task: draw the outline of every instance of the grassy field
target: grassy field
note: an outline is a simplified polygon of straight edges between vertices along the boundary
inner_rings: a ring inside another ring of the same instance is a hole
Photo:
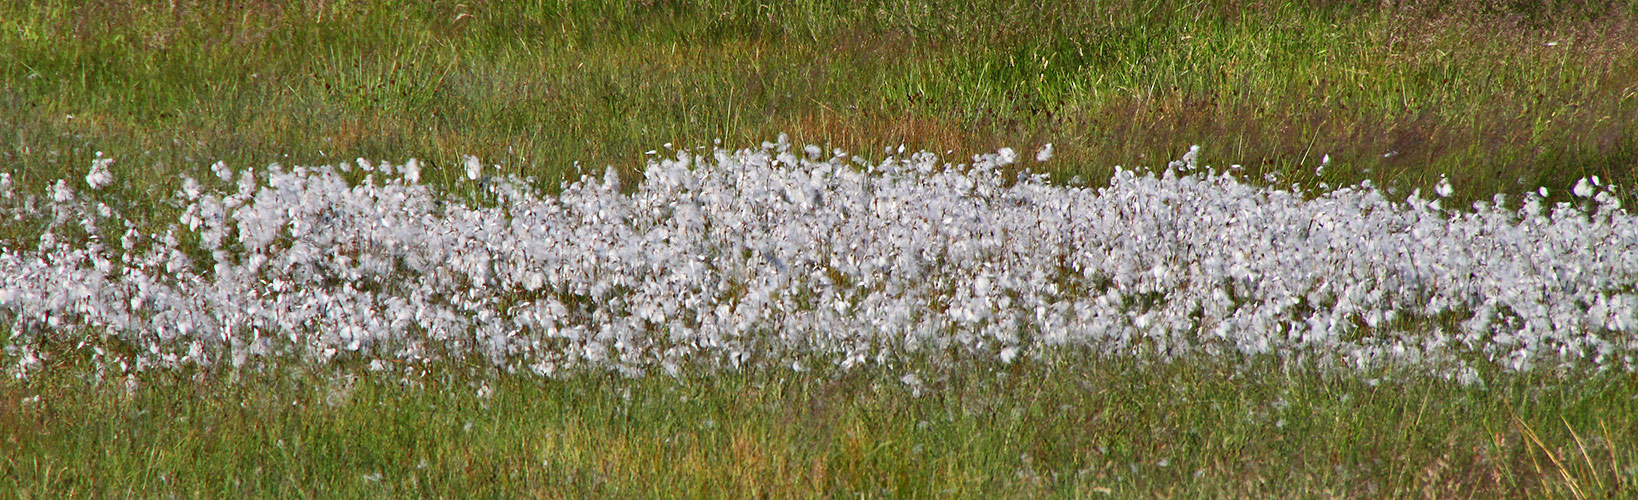
[[[319,373],[247,374],[231,382],[179,374],[155,375],[129,387],[122,383],[92,384],[69,375],[4,387],[0,395],[0,442],[9,451],[0,462],[0,488],[26,498],[135,496],[406,497],[676,498],[929,497],[1257,497],[1484,498],[1538,496],[1611,498],[1631,496],[1638,485],[1637,385],[1629,376],[1597,376],[1574,380],[1548,376],[1498,376],[1482,387],[1383,373],[1341,377],[1208,363],[1161,365],[1069,357],[1017,365],[971,364],[926,367],[920,389],[910,389],[887,369],[839,373],[744,372],[631,378],[590,374],[549,381],[448,366],[407,386],[396,375],[354,370]]]
[[[1272,171],[1306,184],[1374,179],[1378,185],[1426,189],[1443,173],[1472,196],[1566,186],[1589,174],[1631,185],[1638,157],[1638,7],[1626,2],[1241,2],[1237,1],[1073,2],[1038,8],[1031,2],[789,2],[777,7],[754,2],[407,2],[403,4],[308,0],[291,2],[12,2],[0,8],[0,126],[0,157],[26,174],[48,177],[100,150],[151,173],[154,184],[221,159],[235,166],[417,157],[436,166],[455,165],[465,153],[549,180],[573,172],[573,164],[639,169],[646,152],[666,143],[748,145],[788,132],[795,142],[837,146],[867,156],[889,145],[964,154],[1053,142],[1059,151],[1058,174],[1099,182],[1116,165],[1157,166],[1200,143],[1206,165],[1244,164],[1253,179]],[[1314,169],[1326,154],[1334,164],[1316,179]]]
[[[1054,178],[1103,182],[1116,165],[1156,167],[1200,143],[1204,165],[1244,164],[1246,177],[1312,185],[1372,181],[1405,194],[1449,176],[1462,200],[1547,187],[1560,197],[1580,178],[1595,175],[1626,187],[1638,180],[1638,4],[1623,2],[1350,1],[1036,2],[879,1],[875,2],[428,2],[269,1],[239,2],[11,2],[0,6],[0,162],[25,190],[83,175],[95,151],[115,157],[125,204],[162,219],[178,173],[204,177],[215,160],[237,167],[420,157],[431,185],[454,186],[468,153],[553,186],[580,166],[635,170],[662,144],[748,146],[787,132],[794,142],[840,147],[871,158],[897,144],[955,155],[1055,144]],[[1629,376],[1493,373],[1477,386],[1396,373],[1352,374],[1206,361],[1163,364],[1067,355],[1056,359],[923,365],[920,384],[901,381],[904,370],[877,367],[836,374],[762,370],[628,378],[594,372],[551,380],[451,365],[415,373],[293,366],[232,373],[150,373],[127,381],[95,382],[100,369],[66,355],[33,379],[0,381],[0,497],[259,496],[837,497],[1622,497],[1638,495],[1638,387]],[[14,240],[30,228],[0,226],[0,239]]]

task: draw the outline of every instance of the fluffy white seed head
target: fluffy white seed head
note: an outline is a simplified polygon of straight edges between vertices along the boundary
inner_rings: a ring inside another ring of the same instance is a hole
[[[482,172],[482,163],[476,156],[466,155],[464,158],[464,165],[466,177],[470,180],[478,180]]]
[[[211,164],[211,169],[217,176],[221,180],[225,182],[231,182],[233,178],[233,170],[224,162],[219,161]]]
[[[417,159],[411,158],[400,168],[400,173],[405,181],[410,184],[419,184],[421,181],[421,166]]]
[[[1572,190],[1573,196],[1585,198],[1593,196],[1594,191],[1594,185],[1590,183],[1587,178],[1581,178],[1575,185]]]
[[[1442,176],[1435,187],[1435,192],[1439,197],[1444,198],[1452,196],[1454,193],[1453,187],[1448,178]]]
[[[175,228],[146,233],[89,196],[80,197],[67,181],[54,182],[37,206],[0,201],[0,216],[12,218],[29,209],[74,231],[46,231],[37,242],[0,250],[0,315],[41,328],[8,344],[7,369],[29,365],[22,354],[53,348],[91,327],[130,348],[132,363],[153,369],[292,356],[318,363],[361,357],[386,370],[444,356],[472,357],[546,376],[590,369],[633,374],[657,369],[672,373],[692,363],[731,368],[766,359],[774,367],[894,365],[921,352],[962,352],[1000,364],[1069,344],[1112,356],[1254,356],[1347,369],[1410,367],[1469,381],[1468,359],[1493,360],[1508,371],[1580,367],[1631,372],[1638,345],[1617,340],[1638,334],[1638,303],[1631,263],[1638,260],[1638,224],[1610,191],[1589,179],[1575,194],[1593,191],[1597,217],[1573,217],[1587,208],[1561,204],[1548,214],[1534,195],[1522,210],[1496,203],[1453,214],[1415,196],[1400,202],[1367,183],[1315,195],[1206,173],[1118,169],[1102,189],[1055,185],[1039,174],[1002,179],[994,167],[1017,156],[1009,150],[975,157],[973,166],[947,164],[924,152],[872,164],[838,152],[827,160],[772,142],[767,148],[652,159],[623,189],[613,167],[545,193],[512,176],[496,180],[495,199],[474,205],[419,183],[420,165],[378,163],[360,180],[329,167],[271,167],[239,176],[239,185],[182,181]],[[1467,318],[1430,334],[1421,318]],[[1433,192],[1452,196],[1447,178]]]
[[[85,182],[91,189],[96,190],[108,185],[112,183],[113,179],[109,166],[113,163],[113,159],[109,158],[105,158],[102,152],[98,151],[89,171],[85,178]]]
[[[997,162],[1002,165],[1014,164],[1017,160],[1017,153],[1012,148],[1004,147],[998,150],[997,155]]]
[[[1046,143],[1037,153],[1035,157],[1037,162],[1045,162],[1050,160],[1054,156],[1053,143]]]

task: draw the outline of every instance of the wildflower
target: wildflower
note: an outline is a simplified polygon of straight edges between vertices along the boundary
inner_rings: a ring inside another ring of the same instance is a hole
[[[1053,157],[1054,152],[1052,143],[1046,143],[1037,153],[1035,157],[1037,162],[1045,162],[1049,160]]]
[[[1019,350],[1016,346],[1009,346],[1001,350],[1000,355],[1001,362],[1009,364],[1017,357]]]
[[[1435,187],[1435,192],[1439,197],[1444,198],[1450,197],[1454,191],[1452,186],[1448,179],[1443,176],[1442,175]]]
[[[925,387],[920,377],[914,373],[908,373],[900,378],[900,382],[904,384],[907,388],[911,389],[913,396],[919,397]]]
[[[60,205],[66,204],[74,199],[73,191],[67,185],[66,181],[60,180],[53,184],[52,191],[52,199],[53,203]]]
[[[232,171],[225,162],[218,161],[212,164],[211,167],[212,171],[218,176],[218,178],[225,182],[231,182],[233,175]]]
[[[1575,185],[1572,192],[1575,196],[1584,198],[1592,196],[1594,191],[1592,183],[1591,185],[1587,178],[1581,178]]]
[[[1468,217],[1438,213],[1440,200],[1390,200],[1395,193],[1364,183],[1313,196],[1284,187],[1247,184],[1231,176],[1118,169],[1102,189],[1055,185],[1039,173],[1002,180],[997,166],[1018,159],[1011,149],[973,157],[973,166],[947,165],[928,152],[876,162],[807,146],[796,153],[783,140],[768,147],[654,159],[622,189],[616,168],[571,180],[549,194],[521,185],[474,206],[420,185],[420,164],[354,163],[371,173],[358,180],[339,167],[245,169],[238,186],[182,181],[174,227],[148,234],[104,206],[77,199],[68,181],[55,181],[37,208],[0,205],[0,217],[34,209],[58,226],[79,221],[86,233],[46,231],[36,244],[0,251],[0,314],[39,326],[42,333],[17,339],[15,353],[29,353],[60,333],[95,327],[130,342],[142,369],[249,363],[282,352],[323,364],[362,356],[372,370],[415,367],[440,356],[471,356],[546,376],[578,369],[680,373],[693,361],[743,368],[759,359],[800,370],[831,359],[833,367],[902,366],[900,356],[931,349],[990,354],[997,364],[1068,344],[1115,356],[1162,352],[1196,356],[1258,354],[1289,362],[1322,359],[1361,370],[1401,362],[1437,374],[1464,373],[1463,359],[1494,359],[1507,371],[1576,365],[1631,371],[1635,346],[1613,341],[1638,331],[1628,256],[1638,254],[1638,231],[1599,178],[1581,181],[1571,192],[1596,202],[1599,217],[1559,218],[1591,207],[1562,204],[1545,214],[1545,188],[1510,212],[1498,196]],[[1411,335],[1397,318],[1451,315],[1466,318],[1447,332]],[[1578,337],[1569,325],[1592,325],[1610,336]],[[1449,179],[1441,176],[1433,190],[1441,199],[1455,194]],[[481,163],[468,155],[469,178],[482,179]],[[1175,164],[1186,168],[1198,161],[1198,145]],[[920,378],[904,374],[911,393],[927,388]],[[235,174],[219,162],[211,168],[228,181]],[[1329,318],[1359,318],[1366,331]]]
[[[421,179],[421,167],[417,159],[411,158],[400,168],[400,174],[407,184],[419,184]]]
[[[1004,165],[1015,163],[1017,159],[1017,153],[1011,148],[1004,147],[999,149],[997,153],[998,155],[997,160],[999,164]]]
[[[113,162],[112,158],[104,158],[102,151],[97,151],[95,160],[93,159],[90,171],[85,177],[85,181],[90,188],[96,190],[112,183],[112,177],[109,167]]]
[[[464,158],[465,173],[467,178],[474,181],[478,179],[482,170],[482,165],[480,161],[477,157],[470,155],[466,155]]]

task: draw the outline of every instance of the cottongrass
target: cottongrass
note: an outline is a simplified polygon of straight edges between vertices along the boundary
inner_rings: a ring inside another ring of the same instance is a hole
[[[22,378],[71,351],[124,371],[246,365],[283,358],[321,364],[360,359],[379,369],[457,358],[480,359],[501,369],[549,375],[584,369],[677,372],[687,366],[854,367],[941,353],[1006,364],[1062,350],[1167,361],[1204,356],[1252,356],[1340,371],[1396,366],[1475,383],[1485,370],[1633,371],[1638,341],[1638,220],[1623,210],[1610,185],[1578,183],[1572,200],[1553,203],[1532,194],[1511,205],[1502,195],[1460,211],[1440,206],[1455,188],[1441,180],[1436,199],[1392,199],[1369,183],[1317,193],[1255,185],[1195,164],[1198,148],[1156,173],[1118,169],[1105,188],[1052,185],[1044,174],[1002,174],[1019,155],[1009,148],[956,165],[924,152],[872,162],[812,146],[794,151],[784,139],[758,148],[655,158],[628,191],[614,170],[568,182],[552,196],[515,177],[480,177],[477,158],[464,161],[468,182],[446,192],[423,185],[418,162],[233,170],[214,164],[219,180],[184,179],[173,201],[184,208],[167,230],[147,233],[104,203],[112,159],[95,159],[84,192],[59,180],[43,194],[21,193],[1,180],[0,216],[45,225],[39,240],[0,245],[0,320],[10,325],[3,356],[9,373]]]

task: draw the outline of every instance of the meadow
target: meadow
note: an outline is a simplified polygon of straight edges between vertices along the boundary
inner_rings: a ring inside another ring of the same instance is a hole
[[[259,494],[263,496],[814,497],[1177,497],[1630,496],[1638,484],[1638,219],[1627,212],[1638,159],[1638,8],[1626,3],[1442,2],[1122,2],[1043,6],[1004,2],[506,2],[377,4],[304,1],[239,4],[21,2],[0,9],[0,155],[0,358],[9,377],[0,386],[0,489],[21,497]]]

